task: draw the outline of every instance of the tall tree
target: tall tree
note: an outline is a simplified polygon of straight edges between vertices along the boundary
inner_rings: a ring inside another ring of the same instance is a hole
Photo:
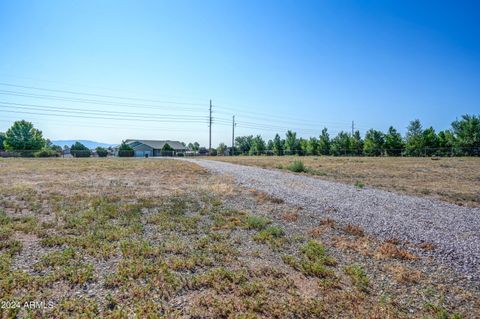
[[[384,134],[380,131],[372,129],[371,129],[366,133],[365,137],[364,146],[364,151],[365,155],[372,156],[378,156],[383,154],[385,141],[384,136]]]
[[[423,153],[425,144],[424,143],[424,139],[422,126],[420,121],[417,119],[410,122],[409,126],[407,128],[406,143],[405,148],[407,155],[414,156],[421,156]]]
[[[4,150],[5,149],[4,145],[5,137],[5,133],[1,132],[0,133],[0,151]]]
[[[272,149],[274,154],[279,156],[282,155],[283,155],[284,147],[284,141],[281,139],[279,134],[277,133],[274,138],[273,141]]]
[[[399,156],[401,155],[404,148],[404,144],[400,133],[398,133],[396,129],[392,126],[390,126],[388,130],[388,132],[385,136],[385,148],[387,155],[392,156]]]
[[[260,135],[258,135],[252,139],[252,143],[249,152],[250,155],[259,155],[263,154],[266,148],[266,146],[265,142]]]
[[[307,147],[306,152],[307,150],[307,155],[318,155],[319,153],[319,142],[317,138],[315,137],[311,137],[308,141]]]
[[[239,136],[235,138],[236,148],[238,148],[242,154],[248,154],[252,145],[253,137],[253,135],[249,135],[251,136]]]
[[[480,156],[480,116],[470,115],[467,114],[462,116],[461,120],[457,120],[452,123],[453,132],[456,138],[456,145],[459,150],[461,154],[468,155],[473,155]]]
[[[217,151],[218,155],[225,155],[225,153],[227,149],[227,145],[224,143],[220,143],[218,147],[217,146]]]
[[[299,151],[300,147],[299,141],[296,136],[296,133],[289,130],[288,130],[286,134],[285,145],[285,151],[287,151],[289,155],[295,154]]]
[[[301,138],[298,140],[299,144],[299,148],[300,152],[297,152],[301,155],[306,155],[308,151],[308,140],[303,138]]]
[[[364,142],[361,137],[360,133],[357,129],[351,137],[350,146],[350,153],[357,156],[362,155],[363,150],[363,146]]]
[[[350,144],[351,140],[349,134],[343,131],[342,131],[338,133],[336,137],[332,139],[331,144],[331,154],[337,156],[344,155],[348,155],[350,151]]]
[[[430,156],[436,153],[437,151],[438,145],[438,141],[437,136],[433,127],[429,127],[422,132],[423,141],[425,150],[424,152],[426,152],[423,154]]]
[[[14,122],[11,128],[8,129],[5,135],[5,139],[4,144],[6,150],[39,150],[45,145],[45,141],[42,136],[42,132],[34,128],[32,123],[23,120]]]
[[[327,128],[324,128],[321,133],[320,137],[319,138],[319,154],[322,155],[329,155],[330,153],[330,137]]]

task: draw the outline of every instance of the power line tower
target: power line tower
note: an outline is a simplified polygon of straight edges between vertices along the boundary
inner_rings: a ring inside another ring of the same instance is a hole
[[[210,99],[209,116],[209,156],[211,153],[211,137],[212,121],[212,100]]]
[[[235,134],[235,128],[236,124],[235,121],[235,117],[233,114],[232,125],[232,150],[231,154],[233,157],[235,148],[235,142],[234,138]]]
[[[353,137],[354,134],[354,122],[352,119],[352,132],[351,133]]]

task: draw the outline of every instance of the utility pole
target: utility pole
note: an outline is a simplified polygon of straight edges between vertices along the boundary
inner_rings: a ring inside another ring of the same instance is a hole
[[[235,121],[235,117],[233,114],[232,127],[232,155],[231,153],[232,157],[234,155],[235,141],[234,143],[235,129],[235,125],[236,125]]]
[[[353,137],[354,133],[354,122],[352,119],[352,133],[351,133]]]
[[[209,116],[209,156],[211,153],[211,137],[212,121],[212,100],[210,99]]]

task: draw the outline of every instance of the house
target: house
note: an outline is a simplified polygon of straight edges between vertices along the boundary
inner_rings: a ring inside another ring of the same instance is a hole
[[[135,157],[156,156],[173,156],[179,153],[183,153],[189,149],[179,141],[161,140],[144,140],[128,139],[124,142],[129,145],[133,148]],[[165,144],[168,144],[174,150],[173,152],[163,153],[161,151]]]

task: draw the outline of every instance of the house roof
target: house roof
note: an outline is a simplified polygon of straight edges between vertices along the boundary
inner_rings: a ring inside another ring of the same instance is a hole
[[[182,143],[178,141],[164,140],[143,140],[131,139],[127,139],[125,142],[128,144],[135,143],[133,142],[138,142],[148,146],[154,149],[162,149],[165,144],[169,144],[174,150],[187,150],[187,146],[186,148]]]

